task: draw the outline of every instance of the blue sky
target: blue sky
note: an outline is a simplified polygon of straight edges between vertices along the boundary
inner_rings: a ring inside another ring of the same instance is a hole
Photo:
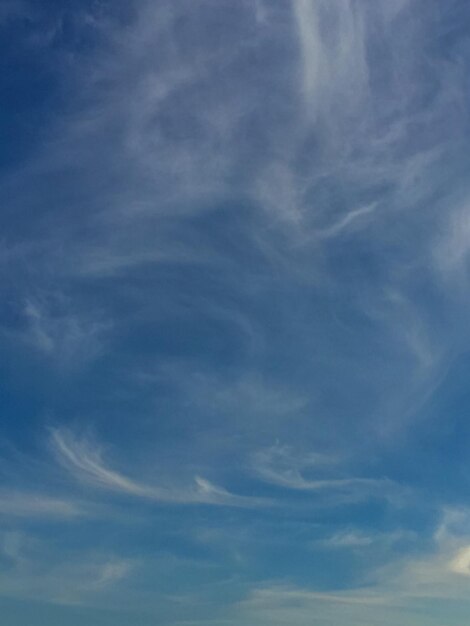
[[[470,568],[470,390],[470,285],[469,130],[470,10],[465,0],[108,0],[54,1],[4,0],[0,7],[0,183],[1,193],[0,412],[0,612],[8,626],[199,626],[396,626],[461,626],[469,612]]]

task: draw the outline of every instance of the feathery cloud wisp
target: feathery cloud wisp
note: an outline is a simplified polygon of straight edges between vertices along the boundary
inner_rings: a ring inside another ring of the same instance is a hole
[[[51,430],[51,439],[53,447],[59,461],[78,479],[108,490],[155,501],[185,504],[207,504],[225,506],[246,507],[257,506],[267,502],[260,499],[233,494],[203,478],[198,476],[194,478],[196,488],[166,488],[148,485],[134,480],[108,467],[103,460],[101,449],[86,439],[77,439],[70,431],[66,432],[57,428]]]

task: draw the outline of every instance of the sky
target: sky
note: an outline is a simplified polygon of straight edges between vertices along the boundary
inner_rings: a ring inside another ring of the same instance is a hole
[[[7,626],[463,626],[470,611],[470,199],[470,6],[463,0],[1,0],[0,13],[0,613]]]

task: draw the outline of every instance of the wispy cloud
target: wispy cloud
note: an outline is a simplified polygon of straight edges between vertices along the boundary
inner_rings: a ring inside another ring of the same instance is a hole
[[[89,315],[84,315],[70,309],[70,304],[61,296],[59,299],[49,298],[42,301],[30,299],[26,301],[23,312],[26,323],[25,329],[21,336],[25,342],[44,354],[56,360],[63,366],[76,366],[97,356],[101,351],[101,337],[104,331],[109,329],[110,325],[98,320],[91,319]]]
[[[399,530],[387,533],[379,532],[372,532],[367,533],[360,530],[348,528],[348,529],[335,533],[331,536],[324,539],[320,539],[313,542],[313,547],[323,547],[329,549],[362,549],[371,547],[375,549],[392,546],[397,543],[405,541],[410,542],[416,540],[416,534],[408,531]]]
[[[90,554],[58,553],[52,544],[46,543],[32,536],[16,532],[9,532],[0,537],[0,557],[8,558],[9,566],[7,570],[0,573],[1,596],[26,600],[40,600],[44,602],[62,605],[85,605],[95,604],[101,596],[111,593],[114,587],[124,580],[129,578],[138,565],[136,560],[124,558],[114,555]]]
[[[268,624],[280,625],[286,623],[296,626],[302,626],[312,619],[312,614],[320,622],[337,624],[341,626],[348,624],[352,619],[368,626],[372,626],[375,620],[380,619],[382,623],[391,626],[397,618],[396,612],[392,610],[394,603],[392,599],[374,590],[362,590],[358,592],[337,592],[327,593],[286,585],[274,585],[254,589],[246,600],[240,603],[236,612],[238,619],[237,624],[242,624],[244,620],[264,626]],[[404,621],[408,626],[412,622]]]
[[[279,605],[293,601],[299,601],[314,604],[319,601],[334,603],[368,605],[382,605],[390,603],[390,600],[379,593],[368,593],[366,592],[354,593],[347,592],[342,594],[334,593],[324,593],[300,589],[290,588],[280,586],[278,587],[259,589],[254,592],[249,602],[253,604],[266,604],[267,607],[271,603]]]
[[[354,583],[351,588],[326,591],[293,585],[268,583],[254,587],[238,606],[237,616],[240,621],[246,620],[258,624],[280,624],[288,622],[299,626],[305,624],[313,612],[320,620],[331,621],[341,626],[351,623],[351,618],[363,624],[383,623],[391,626],[397,622],[412,626],[416,625],[415,613],[418,608],[422,611],[428,600],[440,610],[444,610],[452,625],[458,625],[462,609],[468,611],[468,585],[470,550],[467,537],[453,534],[445,515],[443,523],[446,527],[446,533],[440,527],[435,537],[435,549],[433,553],[420,556],[403,556],[375,572],[374,581],[365,585]],[[426,615],[426,623],[440,624],[440,616]],[[348,540],[339,542],[341,547],[364,544]]]
[[[96,485],[134,495],[147,497],[151,495],[155,496],[159,492],[144,486],[106,467],[101,459],[101,450],[96,446],[91,445],[87,440],[76,439],[70,432],[66,434],[56,429],[51,431],[52,442],[59,460],[72,472],[79,478]]]
[[[440,3],[423,0],[294,0],[288,1],[144,0],[127,3],[38,3],[7,0],[0,9],[0,24],[6,35],[4,84],[14,146],[3,149],[0,188],[3,202],[0,259],[0,318],[2,438],[11,439],[19,455],[3,455],[0,517],[13,533],[0,539],[2,557],[15,572],[14,582],[1,575],[0,586],[13,595],[75,603],[130,579],[135,563],[123,553],[142,553],[142,605],[158,623],[215,623],[304,626],[309,623],[408,626],[463,623],[424,609],[447,599],[464,603],[470,561],[467,517],[445,520],[433,536],[434,517],[445,499],[466,503],[464,446],[466,433],[470,234],[466,176],[468,121],[468,8],[462,0]],[[22,534],[34,522],[46,539],[59,521],[63,554],[36,560]],[[112,435],[115,448],[66,426],[84,422]],[[45,462],[43,446],[35,446],[46,414],[55,418]],[[125,501],[127,519],[94,515],[98,498],[115,511]],[[154,577],[144,565],[160,548],[168,557]],[[436,488],[437,475],[455,477],[450,495]],[[72,478],[80,485],[80,500],[60,493]],[[213,580],[230,580],[230,592],[214,591]],[[71,520],[86,520],[77,534]]]
[[[7,489],[0,489],[0,515],[27,518],[73,519],[87,515],[87,508],[82,504],[70,499],[51,496],[40,492],[15,490]]]
[[[300,454],[285,446],[275,446],[267,449],[258,451],[253,458],[253,468],[256,474],[263,480],[279,487],[300,491],[335,492],[342,493],[353,498],[386,497],[391,497],[398,487],[394,482],[386,478],[355,477],[348,474],[341,477],[341,466],[336,458],[318,454]],[[320,478],[314,476],[320,472],[324,477]]]
[[[206,504],[226,506],[258,506],[264,502],[259,499],[233,494],[203,478],[198,476],[194,477],[195,486],[186,488],[176,487],[161,487],[145,484],[134,480],[108,467],[103,460],[101,448],[86,439],[78,439],[71,432],[60,429],[53,429],[50,434],[53,447],[59,461],[78,479],[94,486],[129,495],[159,502],[187,504]]]
[[[368,85],[368,70],[366,56],[363,16],[353,3],[348,0],[343,3],[312,2],[311,0],[292,0],[292,6],[298,31],[302,63],[302,90],[308,115],[314,119],[319,114],[326,113],[325,107],[331,106],[336,95],[335,91],[339,89],[351,96],[347,106],[366,96]],[[330,18],[330,29],[325,28],[325,21]]]
[[[347,229],[353,223],[362,219],[376,211],[377,205],[373,204],[353,209],[340,218],[338,222],[324,229],[319,231],[319,236],[327,238],[336,236]]]
[[[470,546],[465,546],[459,550],[455,557],[451,560],[450,565],[450,569],[454,572],[466,576],[470,576]]]

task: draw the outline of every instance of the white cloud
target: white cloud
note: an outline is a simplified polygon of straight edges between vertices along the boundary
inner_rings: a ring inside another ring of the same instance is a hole
[[[119,493],[155,501],[185,504],[209,504],[213,505],[243,507],[259,506],[268,502],[260,499],[233,494],[203,478],[194,476],[195,487],[161,487],[138,482],[108,467],[103,460],[101,448],[86,439],[77,439],[71,432],[56,428],[51,430],[51,439],[53,447],[58,459],[77,479],[105,489]]]
[[[374,543],[375,537],[361,533],[359,533],[352,531],[346,531],[334,535],[326,540],[318,542],[322,545],[333,548],[359,548],[369,546]]]
[[[410,531],[400,530],[389,532],[364,532],[359,529],[350,528],[337,532],[326,538],[317,540],[312,542],[312,548],[321,547],[329,549],[361,549],[370,547],[375,550],[382,548],[389,548],[398,542],[405,541],[411,542],[416,540],[416,534]]]
[[[349,0],[342,2],[326,2],[322,0],[291,0],[297,27],[303,68],[302,77],[302,89],[308,116],[315,118],[318,113],[326,113],[325,108],[332,106],[334,98],[339,96],[348,97],[348,107],[352,106],[352,101],[365,98],[368,87],[367,81],[368,75],[365,48],[365,35],[362,15],[355,4]]]
[[[79,558],[73,554],[57,554],[51,546],[27,537],[19,537],[19,541],[10,537],[6,539],[8,545],[16,541],[11,567],[6,571],[0,572],[0,594],[3,596],[63,605],[92,605],[97,603],[100,597],[113,592],[114,587],[129,577],[138,565],[137,561],[112,555],[82,554]]]
[[[106,467],[102,461],[100,448],[91,444],[89,441],[76,439],[70,432],[66,433],[58,429],[53,429],[51,433],[52,441],[59,460],[76,476],[81,479],[99,486],[133,495],[147,497],[154,497],[160,492],[144,486]]]
[[[253,589],[245,601],[241,602],[236,613],[239,617],[235,622],[237,626],[246,623],[255,624],[260,626],[289,624],[293,626],[306,626],[306,624],[331,624],[337,626],[341,626],[353,623],[370,626],[379,623],[389,626],[398,623],[388,619],[393,603],[389,597],[383,595],[378,591],[372,590],[324,592],[319,592],[293,586],[283,585],[272,585]],[[408,626],[411,622],[399,621]],[[395,621],[398,616],[394,615]]]
[[[324,229],[319,231],[319,235],[324,238],[335,237],[347,229],[352,224],[357,221],[358,221],[371,214],[376,210],[378,204],[374,203],[372,204],[353,209],[341,217],[338,222]]]
[[[56,518],[69,519],[77,518],[87,514],[87,509],[81,503],[71,500],[47,495],[39,492],[29,491],[23,491],[4,488],[0,490],[0,515],[7,516],[14,516],[26,518],[48,518],[52,519]]]
[[[347,591],[343,593],[324,593],[312,591],[305,589],[293,588],[278,586],[277,587],[257,589],[253,594],[249,602],[254,605],[258,604],[260,605],[265,604],[272,607],[280,606],[291,601],[298,601],[315,603],[319,601],[334,603],[373,605],[381,605],[389,603],[389,599],[379,593],[359,591],[359,593]]]
[[[345,473],[337,459],[317,453],[305,454],[297,452],[291,448],[277,445],[270,448],[258,451],[253,457],[253,470],[258,477],[267,482],[277,486],[299,491],[333,492],[342,493],[346,498],[361,499],[373,497],[382,497],[389,498],[396,497],[400,490],[394,482],[385,478],[372,478],[351,476]],[[322,473],[323,478],[314,478],[317,473]]]
[[[277,384],[264,381],[261,376],[245,373],[234,379],[223,379],[214,374],[200,372],[192,373],[183,371],[176,372],[174,370],[167,373],[171,376],[177,375],[182,380],[188,397],[188,403],[199,405],[205,412],[209,409],[214,412],[225,414],[229,413],[238,415],[240,420],[266,417],[272,422],[277,418],[284,416],[296,415],[302,412],[308,404],[308,397],[287,385]],[[241,327],[240,336],[247,341],[256,341],[256,334],[254,330]]]
[[[73,309],[69,300],[62,296],[44,296],[40,298],[30,298],[26,300],[23,310],[23,315],[25,322],[25,328],[19,335],[23,342],[56,361],[60,366],[73,368],[98,356],[102,350],[102,338],[105,331],[109,330],[110,324],[92,316],[80,312]]]
[[[454,626],[461,625],[462,614],[467,614],[469,606],[468,589],[468,578],[470,574],[470,547],[468,543],[468,513],[444,512],[443,520],[435,534],[435,550],[420,556],[401,556],[370,576],[370,582],[345,589],[320,590],[269,581],[253,588],[238,606],[236,624],[248,623],[263,626],[270,624],[292,624],[302,626],[312,623],[312,616],[321,624],[349,625],[353,622],[373,626],[378,623],[393,626],[398,623],[408,626],[442,625],[445,613],[445,623]],[[356,542],[357,536],[343,535],[344,541],[340,540],[337,547],[364,546],[364,542]],[[467,521],[466,535],[455,534],[455,525],[461,526],[464,516]],[[417,610],[422,617],[417,619]]]
[[[433,260],[439,278],[459,296],[464,298],[467,292],[470,246],[470,211],[467,200],[458,202],[454,200],[441,218],[440,229],[432,243],[433,247]]]
[[[454,572],[466,576],[470,576],[470,546],[465,546],[459,550],[455,557],[451,560],[450,565],[450,569]]]

